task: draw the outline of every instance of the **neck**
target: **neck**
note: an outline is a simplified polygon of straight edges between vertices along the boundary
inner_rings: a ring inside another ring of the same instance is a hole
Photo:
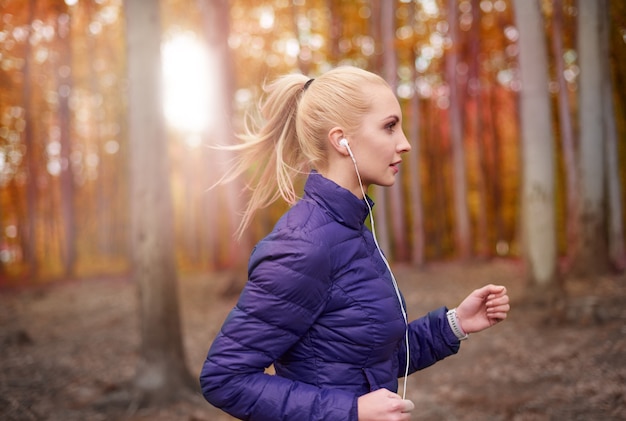
[[[368,186],[363,184],[363,189],[361,189],[358,178],[354,170],[352,172],[343,170],[344,171],[327,169],[321,169],[316,171],[326,178],[334,182],[338,185],[353,193],[353,194],[360,199],[364,199],[363,192],[367,193]]]

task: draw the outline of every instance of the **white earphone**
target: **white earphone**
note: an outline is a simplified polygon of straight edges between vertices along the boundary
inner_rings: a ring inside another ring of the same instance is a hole
[[[356,161],[348,142],[346,138],[343,138],[339,140],[339,145],[346,148],[354,164],[357,175],[359,179],[359,182],[361,185],[362,192],[363,190],[360,177],[357,166],[356,165]],[[365,194],[363,191],[364,196],[365,198]]]
[[[350,156],[355,164],[356,164],[354,156],[351,150],[348,142],[346,138],[342,138],[339,142],[339,145],[346,148]],[[357,171],[358,173],[358,170]]]
[[[405,333],[406,357],[406,362],[402,397],[405,399],[406,395],[406,390],[410,359],[410,352],[408,338],[408,322],[407,313],[401,298],[401,295],[393,272],[378,243],[376,235],[372,208],[371,208],[365,192],[355,158],[351,150],[346,137],[339,140],[339,145],[346,148],[353,162],[361,190],[369,211],[371,227],[373,238],[378,251],[390,274],[392,281],[406,326]]]

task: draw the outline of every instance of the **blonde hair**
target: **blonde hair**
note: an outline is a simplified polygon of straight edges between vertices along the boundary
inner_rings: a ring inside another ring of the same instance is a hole
[[[237,233],[239,238],[249,225],[255,212],[273,203],[280,197],[291,205],[298,200],[293,181],[300,174],[307,173],[313,168],[323,168],[327,165],[328,143],[328,134],[331,128],[340,126],[348,133],[357,129],[366,113],[370,110],[372,99],[367,90],[372,84],[388,86],[384,79],[373,73],[351,66],[342,66],[329,71],[308,83],[309,78],[300,74],[291,74],[280,77],[263,87],[265,95],[260,107],[262,123],[253,129],[247,125],[243,134],[237,136],[243,143],[226,148],[237,152],[233,168],[220,182],[228,182],[251,169],[251,179],[247,186],[252,192]]]

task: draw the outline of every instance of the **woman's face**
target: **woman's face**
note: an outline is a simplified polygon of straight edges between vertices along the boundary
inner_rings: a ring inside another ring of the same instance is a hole
[[[403,132],[401,110],[399,103],[390,88],[379,85],[375,85],[367,91],[372,101],[371,110],[363,118],[361,125],[357,131],[348,136],[348,140],[354,155],[361,178],[365,188],[372,184],[384,186],[391,186],[395,181],[395,177],[398,172],[402,154],[409,151],[411,147]]]

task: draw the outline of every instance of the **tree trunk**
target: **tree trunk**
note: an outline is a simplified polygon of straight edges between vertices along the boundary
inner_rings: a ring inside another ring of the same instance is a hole
[[[490,85],[489,105],[488,109],[491,120],[490,128],[492,147],[492,154],[490,176],[492,179],[490,186],[490,190],[492,198],[496,241],[496,248],[499,253],[504,253],[508,252],[508,243],[505,238],[504,230],[505,222],[503,214],[504,190],[503,181],[506,176],[504,175],[505,167],[503,163],[506,159],[502,144],[508,140],[501,135],[498,129],[497,120],[496,116],[503,106],[501,93],[503,88],[497,86],[494,79]]]
[[[567,258],[566,267],[570,267],[576,255],[579,244],[579,183],[577,169],[576,149],[572,122],[569,105],[568,90],[564,75],[564,65],[562,39],[563,22],[562,0],[554,0],[554,15],[552,29],[552,48],[555,59],[556,77],[559,86],[558,103],[558,110],[560,131],[566,178],[566,224]]]
[[[467,201],[467,182],[463,132],[456,74],[456,70],[458,59],[458,51],[460,44],[458,38],[457,0],[448,0],[448,21],[452,46],[446,56],[446,77],[449,88],[449,116],[451,143],[452,148],[454,181],[453,185],[455,218],[455,233],[457,253],[461,259],[465,260],[471,257],[471,241],[469,211]]]
[[[386,192],[387,188],[375,185],[373,188],[373,197],[376,203],[375,234],[381,249],[390,254],[392,254],[388,222],[387,203]],[[370,66],[377,73],[381,74],[382,64],[381,60],[382,56],[382,43],[381,0],[371,0],[370,34],[375,44],[375,49],[374,53],[370,58]]]
[[[613,87],[610,57],[610,37],[609,32],[610,24],[609,5],[607,0],[600,0],[601,10],[601,35],[600,42],[603,47],[601,53],[602,57],[603,81],[603,93],[604,107],[603,111],[606,139],[605,150],[608,203],[608,238],[609,258],[613,267],[620,271],[626,270],[626,251],[624,237],[623,210],[620,193],[623,186],[619,175],[619,159],[617,143],[617,132],[613,91]]]
[[[26,149],[26,167],[28,183],[26,185],[26,214],[20,216],[25,216],[26,222],[24,223],[26,234],[23,240],[24,250],[24,256],[28,269],[28,275],[33,280],[37,279],[39,272],[39,265],[37,255],[37,240],[36,231],[38,218],[38,171],[37,152],[35,146],[35,140],[32,97],[31,87],[32,87],[31,73],[32,59],[30,42],[25,42],[25,48],[24,57],[22,98],[25,115],[24,142]],[[36,4],[36,0],[29,0],[28,5],[28,21],[30,29],[34,18]]]
[[[409,207],[412,218],[411,241],[412,241],[411,258],[411,262],[419,266],[423,265],[425,261],[424,254],[424,222],[422,200],[421,177],[420,170],[421,166],[420,141],[420,100],[418,91],[415,88],[409,104],[409,139],[412,148],[409,154],[408,160],[409,180]],[[411,67],[411,79],[415,85],[417,78],[417,70],[414,64]],[[411,9],[411,17],[410,21],[414,23],[414,17],[416,13],[416,4],[412,2]],[[415,63],[416,56],[415,52],[415,48],[411,48],[411,63]]]
[[[486,142],[483,132],[482,117],[482,97],[479,54],[480,56],[480,20],[481,16],[479,0],[472,0],[472,25],[469,33],[470,37],[470,54],[469,79],[467,88],[469,101],[470,116],[467,120],[473,124],[473,132],[477,150],[478,167],[476,173],[479,198],[479,207],[476,217],[476,251],[479,256],[488,256],[491,252],[489,239],[488,220],[490,198],[488,192],[488,185],[489,175]]]
[[[228,45],[228,39],[230,32],[230,15],[229,2],[224,0],[210,2],[198,1],[199,7],[202,13],[204,34],[208,44],[209,53],[215,58],[209,62],[216,66],[215,80],[212,86],[216,91],[206,93],[214,97],[217,104],[215,122],[210,129],[213,138],[209,141],[223,145],[230,145],[234,143],[234,139],[232,122],[233,116],[233,102],[235,82],[231,50]],[[226,219],[227,230],[223,236],[229,239],[227,243],[227,256],[226,266],[233,267],[239,266],[247,258],[249,247],[246,236],[242,237],[243,244],[237,244],[233,237],[239,225],[241,210],[243,206],[240,193],[242,189],[240,180],[234,180],[229,186],[219,187],[223,193],[226,209],[222,216]],[[227,155],[224,160],[220,158],[220,162],[225,164],[231,160],[226,152],[220,153]],[[229,170],[224,164],[219,168],[220,172]],[[208,206],[216,206],[214,202]]]
[[[433,201],[434,205],[430,213],[436,213],[436,229],[434,235],[437,256],[446,257],[455,251],[453,227],[453,215],[448,214],[452,206],[449,199],[448,185],[452,183],[449,180],[449,165],[441,162],[448,161],[450,154],[450,144],[444,140],[449,138],[449,127],[448,114],[437,105],[436,101],[430,100],[428,117],[430,122],[429,132],[430,174],[435,197]]]
[[[540,7],[538,1],[515,0],[516,19],[519,30],[520,64],[523,87],[520,100],[521,118],[523,184],[522,191],[522,219],[524,246],[524,255],[529,267],[529,276],[533,285],[546,287],[555,284],[556,274],[556,252],[554,156],[554,144],[551,123],[550,100],[548,90],[548,58]]]
[[[97,148],[99,159],[97,179],[95,181],[95,187],[94,210],[96,225],[94,234],[96,239],[95,250],[98,253],[108,257],[112,255],[113,246],[112,241],[113,230],[112,225],[112,214],[109,191],[112,182],[111,175],[113,171],[108,166],[107,152],[105,151],[102,130],[104,115],[103,104],[93,98],[104,96],[97,67],[99,47],[96,37],[89,35],[88,28],[84,28],[87,40],[87,60],[89,64],[89,75],[88,80],[91,99],[89,105],[92,118],[89,137]],[[83,6],[86,20],[90,21],[96,18],[97,8],[96,2],[84,2]]]
[[[74,200],[75,198],[74,177],[71,159],[71,114],[69,102],[73,86],[71,70],[72,66],[71,27],[70,16],[67,10],[63,10],[61,16],[66,18],[59,22],[58,34],[60,38],[61,51],[58,73],[58,84],[60,140],[61,148],[60,152],[61,162],[60,184],[61,192],[61,217],[63,232],[60,237],[62,244],[62,256],[65,278],[71,278],[74,274],[76,259],[76,237]]]
[[[181,196],[185,198],[182,204],[183,208],[181,211],[182,219],[180,227],[182,240],[182,247],[185,257],[195,266],[198,264],[202,253],[198,236],[201,231],[199,228],[202,224],[203,217],[199,208],[202,209],[200,197],[201,199],[205,189],[199,188],[197,182],[198,174],[202,174],[201,167],[196,163],[196,158],[198,154],[195,147],[185,147],[181,153],[185,163],[181,168],[183,183]]]
[[[601,63],[602,63],[602,47],[599,34],[600,29],[600,8],[597,0],[578,0],[578,45],[580,71],[579,94],[580,148],[579,164],[581,187],[581,243],[578,257],[575,261],[574,271],[581,275],[601,273],[608,269],[606,223],[604,215],[605,196],[604,191],[604,147],[605,141],[603,133],[603,104],[602,97],[603,87]]]
[[[126,0],[124,4],[126,15],[126,25],[128,48],[130,163],[131,241],[133,274],[138,284],[141,327],[141,343],[135,385],[140,404],[150,405],[170,401],[180,396],[181,392],[192,389],[194,384],[187,370],[183,351],[178,299],[173,232],[173,214],[169,178],[168,150],[162,111],[161,66],[161,39],[159,3],[152,0]]]
[[[428,214],[432,215],[432,220],[428,220],[433,226],[432,240],[428,242],[435,256],[440,257],[448,254],[453,247],[450,240],[449,213],[448,215],[449,205],[447,198],[446,185],[448,181],[446,168],[442,163],[441,157],[448,157],[448,147],[441,140],[446,138],[447,134],[445,130],[446,125],[445,116],[433,100],[429,100],[425,120],[429,123],[427,127],[427,133],[424,137],[424,149],[428,170],[428,184],[432,190],[432,197],[428,203]]]
[[[383,65],[383,76],[388,83],[395,94],[398,82],[397,70],[397,58],[395,50],[395,1],[383,1],[381,4],[381,29]],[[393,245],[392,255],[395,261],[407,261],[409,256],[404,213],[404,202],[402,192],[402,178],[398,177],[393,185],[388,189],[389,195],[389,203],[390,219],[392,231]],[[400,130],[404,130],[401,126]]]

